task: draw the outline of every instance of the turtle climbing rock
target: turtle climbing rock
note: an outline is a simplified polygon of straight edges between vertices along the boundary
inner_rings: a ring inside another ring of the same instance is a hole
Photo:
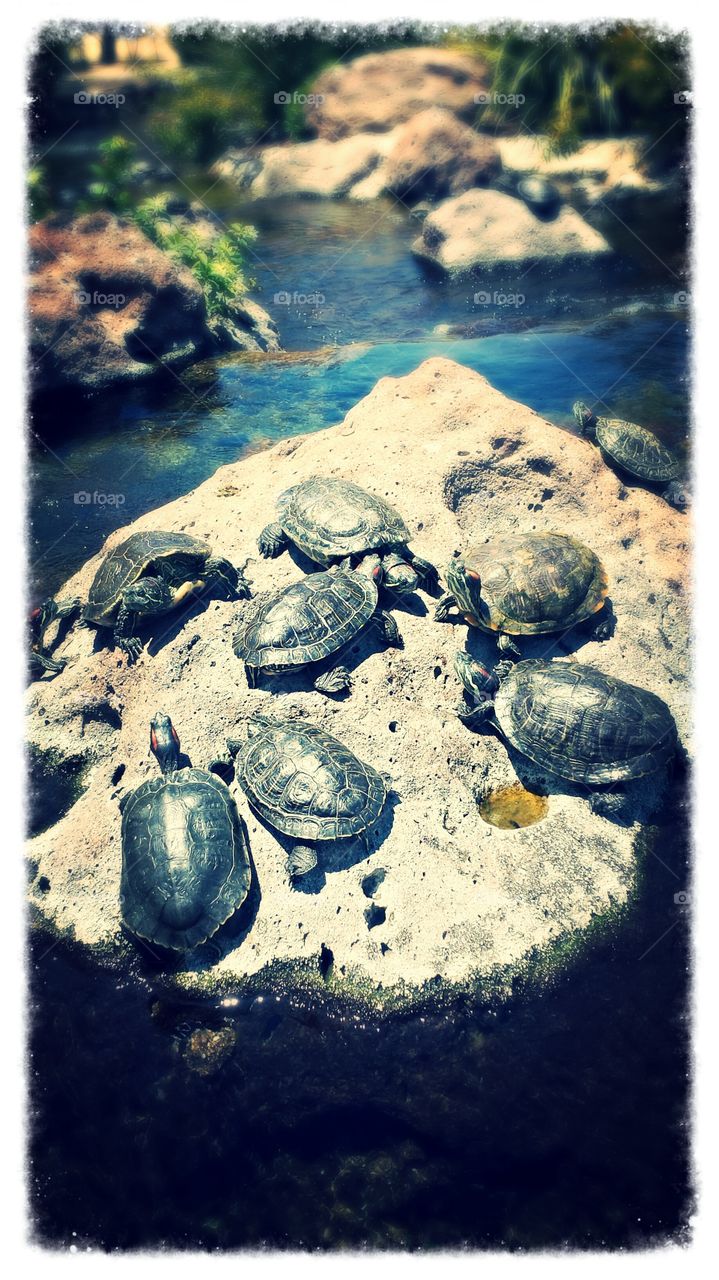
[[[180,741],[168,715],[159,712],[151,722],[150,746],[160,765],[162,775],[146,782],[122,800],[122,865],[120,897],[122,920],[133,935],[159,947],[184,952],[209,939],[246,899],[251,879],[249,849],[243,827],[228,788],[214,773],[193,767],[179,768]]]
[[[377,610],[378,592],[375,577],[346,567],[311,575],[278,591],[258,597],[243,612],[233,641],[234,653],[244,661],[248,686],[256,686],[262,674],[279,674],[325,662],[325,669],[314,679],[314,688],[328,694],[351,689],[351,675],[345,666],[338,662],[342,651],[365,629],[373,627],[388,646],[402,647],[401,637],[391,613]]]
[[[473,548],[464,557],[453,560],[445,570],[449,592],[440,598],[435,611],[437,621],[463,621],[497,636],[500,651],[520,656],[520,651],[511,637],[564,632],[587,619],[594,618],[594,638],[605,639],[612,635],[614,620],[608,597],[608,579],[605,569],[594,552],[580,541],[563,532],[512,534]]]
[[[666,485],[661,496],[672,505],[683,511],[689,503],[685,486],[679,482],[680,464],[672,452],[648,428],[620,419],[610,419],[596,416],[583,402],[577,401],[573,406],[573,414],[584,435],[598,445],[603,456],[627,474],[656,485]]]
[[[132,534],[105,556],[95,575],[83,613],[83,621],[102,627],[112,628],[114,643],[133,663],[142,651],[142,642],[135,633],[139,619],[167,613],[196,593],[203,592],[228,601],[250,596],[249,584],[242,573],[224,558],[214,557],[206,544],[185,533],[145,531]]]
[[[436,585],[437,575],[433,566],[409,550],[410,532],[400,514],[383,498],[369,492],[352,482],[335,477],[312,477],[285,490],[277,500],[277,521],[266,526],[257,542],[263,557],[276,557],[292,543],[315,563],[327,566],[351,558],[354,566],[370,553],[379,557],[381,571],[379,581],[389,591],[404,593],[413,591],[420,582],[430,590]]]
[[[524,660],[516,664],[500,663],[492,673],[464,652],[456,654],[455,667],[465,689],[465,700],[456,710],[462,721],[473,727],[490,719],[508,743],[541,768],[568,780],[592,787],[605,787],[654,773],[669,763],[677,749],[677,730],[668,706],[657,695],[575,661]],[[592,793],[592,807],[607,816],[623,811],[623,797],[615,791]]]
[[[310,871],[317,863],[316,844],[358,836],[374,825],[382,812],[391,784],[390,779],[359,759],[342,743],[319,727],[298,718],[276,718],[256,713],[247,724],[248,741],[228,740],[229,751],[236,757],[236,777],[254,810],[274,829],[294,840],[287,862],[288,872],[292,881]]]

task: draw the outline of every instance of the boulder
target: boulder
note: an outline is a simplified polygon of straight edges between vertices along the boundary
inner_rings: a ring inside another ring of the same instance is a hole
[[[428,198],[438,200],[461,193],[471,188],[486,185],[500,173],[501,163],[496,143],[489,136],[479,134],[456,118],[451,112],[439,107],[433,107],[416,115],[392,132],[392,145],[379,171],[384,189],[413,204]]]
[[[522,201],[499,191],[475,189],[445,201],[424,220],[421,233],[411,247],[418,257],[449,274],[458,275],[480,269],[490,270],[496,267],[514,267],[536,262],[554,264],[574,260],[588,262],[611,253],[607,240],[573,209],[565,205],[551,221],[539,220]]]
[[[429,107],[443,107],[463,119],[472,120],[477,112],[477,103],[490,87],[491,75],[488,65],[480,58],[456,50],[428,47],[417,47],[366,54],[351,61],[337,63],[321,73],[312,85],[304,115],[308,126],[322,138],[337,139],[361,132],[385,132]]]
[[[214,164],[213,175],[235,182],[240,189],[257,199],[284,196],[338,197],[346,195],[353,186],[366,177],[379,165],[388,144],[387,140],[368,133],[354,136],[335,142],[322,139],[267,147],[259,150],[231,151]]]
[[[674,188],[675,181],[651,177],[645,168],[643,156],[651,148],[647,138],[609,138],[587,142],[568,154],[552,153],[547,137],[521,136],[498,138],[497,144],[504,171],[510,177],[520,178],[530,173],[541,174],[556,183],[562,193],[583,209],[601,200],[617,206],[632,200],[664,196]]]
[[[41,394],[64,389],[92,391],[112,385],[145,380],[194,362],[220,347],[229,345],[253,351],[277,346],[276,331],[269,316],[249,300],[240,299],[228,322],[233,328],[233,337],[214,334],[214,321],[209,321],[203,291],[187,267],[176,264],[130,221],[102,212],[73,218],[56,214],[35,224],[30,231],[29,303],[33,389]]]
[[[587,792],[543,775],[489,732],[471,733],[453,714],[461,690],[453,670],[453,653],[467,644],[487,662],[497,657],[491,638],[431,619],[432,601],[422,596],[394,611],[406,645],[403,650],[361,646],[348,659],[355,672],[354,692],[342,702],[326,698],[299,678],[250,691],[231,643],[240,604],[215,602],[150,628],[149,646],[133,668],[87,629],[75,628],[55,652],[68,660],[64,672],[28,690],[29,741],[53,763],[55,779],[67,773],[81,794],[60,804],[55,785],[45,829],[29,843],[31,901],[43,928],[115,958],[130,946],[119,934],[120,799],[157,771],[148,746],[148,721],[159,707],[170,713],[192,762],[203,766],[223,753],[226,736],[241,736],[249,713],[298,711],[346,742],[359,756],[391,774],[399,797],[367,838],[324,848],[315,878],[296,890],[287,883],[284,851],[274,834],[253,815],[235,784],[232,789],[248,827],[258,889],[253,915],[226,931],[203,961],[172,982],[240,985],[253,975],[268,988],[278,971],[302,983],[312,977],[329,992],[410,1005],[441,988],[504,992],[535,956],[571,955],[589,923],[624,905],[636,884],[635,844],[641,825],[661,799],[663,777],[631,787],[631,825],[619,825],[592,812]],[[136,529],[186,530],[241,565],[249,557],[255,593],[298,580],[302,570],[287,553],[272,562],[259,558],[254,543],[282,488],[319,472],[350,478],[392,500],[407,519],[415,552],[443,566],[455,550],[508,531],[562,529],[590,543],[606,565],[617,621],[614,637],[600,644],[578,629],[563,637],[526,639],[526,656],[571,654],[656,692],[667,701],[687,741],[691,700],[687,663],[690,622],[687,519],[650,492],[625,487],[591,444],[564,432],[493,388],[482,376],[446,359],[430,359],[404,378],[383,378],[338,426],[289,440],[220,469],[197,489],[111,535],[112,546]],[[521,829],[503,829],[483,821],[478,804],[516,780],[548,797],[546,817]],[[100,561],[95,555],[59,594],[84,596]]]

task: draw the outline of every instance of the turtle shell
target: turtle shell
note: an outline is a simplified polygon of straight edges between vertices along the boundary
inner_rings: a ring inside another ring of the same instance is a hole
[[[153,531],[142,531],[131,535],[107,554],[98,568],[88,594],[88,601],[84,613],[85,619],[101,622],[110,616],[117,605],[122,590],[140,578],[155,560],[168,558],[176,554],[193,555],[205,559],[210,553],[210,547],[188,534]]]
[[[289,488],[280,495],[276,503],[279,523],[292,542],[313,560],[322,564],[328,564],[335,559],[363,553],[385,546],[407,544],[411,534],[398,512],[382,498],[368,492],[352,482],[332,477],[314,477]]]
[[[251,875],[248,847],[234,802],[226,786],[213,773],[193,768],[177,770],[143,783],[128,799],[122,816],[122,864],[120,898],[123,921],[136,936],[163,947],[184,952],[211,937],[244,901],[249,890]]]
[[[465,565],[471,569],[476,568],[481,577],[481,609],[468,598],[460,602],[468,611],[472,620],[484,630],[516,635],[549,633],[575,625],[601,609],[608,591],[607,573],[593,551],[580,541],[566,534],[550,532],[523,534],[505,537],[470,550],[465,558]]]
[[[298,667],[326,658],[352,639],[371,618],[376,608],[378,596],[376,584],[368,577],[350,570],[338,570],[313,574],[276,592],[261,597],[243,613],[233,643],[235,653],[248,665],[260,669]]]
[[[256,714],[249,723],[249,738],[237,757],[236,777],[252,805],[262,818],[277,830],[299,840],[322,841],[355,836],[375,823],[386,800],[386,785],[379,773],[356,757],[345,745],[317,726],[296,720],[276,720]]]
[[[597,442],[604,453],[629,474],[651,482],[664,482],[678,478],[680,468],[676,458],[651,431],[636,424],[619,419],[598,418],[595,429]]]
[[[580,663],[525,660],[515,665],[495,696],[494,715],[505,738],[537,765],[572,781],[594,784],[606,784],[642,776],[661,768],[674,754],[677,743],[676,727],[668,707],[658,696]]]

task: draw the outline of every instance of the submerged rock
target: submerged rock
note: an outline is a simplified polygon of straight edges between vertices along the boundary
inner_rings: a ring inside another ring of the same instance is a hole
[[[266,312],[249,298],[240,298],[222,323],[208,316],[203,291],[188,268],[177,264],[145,236],[133,222],[102,212],[74,218],[56,214],[35,224],[30,231],[31,273],[29,279],[29,300],[33,389],[40,393],[64,389],[86,391],[150,379],[168,370],[176,370],[225,347],[253,350],[277,349],[276,328]]]
[[[367,838],[327,846],[305,889],[291,889],[279,840],[249,809],[235,782],[231,790],[247,823],[258,888],[257,909],[250,926],[225,925],[199,979],[205,984],[246,978],[282,961],[300,978],[312,973],[323,990],[412,1003],[437,985],[501,989],[536,956],[626,901],[636,881],[635,840],[640,827],[662,799],[662,775],[631,785],[631,825],[620,825],[591,812],[588,792],[545,774],[489,733],[470,733],[454,715],[461,690],[453,671],[453,655],[466,644],[485,663],[497,657],[492,637],[431,619],[432,602],[420,593],[393,613],[404,639],[404,650],[361,647],[348,658],[356,679],[351,697],[336,703],[302,683],[250,690],[231,646],[239,606],[218,601],[161,622],[134,668],[79,627],[57,649],[68,665],[52,682],[28,690],[30,743],[83,764],[83,793],[29,843],[32,904],[49,926],[93,948],[115,948],[119,931],[120,798],[155,772],[146,737],[149,717],[160,704],[182,728],[183,747],[194,760],[218,759],[228,736],[239,737],[251,711],[304,713],[393,780],[399,798]],[[563,530],[591,545],[607,568],[617,624],[613,638],[596,643],[583,631],[522,641],[524,657],[569,654],[662,696],[687,742],[691,695],[686,668],[690,626],[687,519],[650,492],[623,485],[590,443],[562,431],[496,390],[481,376],[447,359],[430,359],[404,378],[384,378],[336,427],[286,441],[221,469],[194,491],[112,534],[112,545],[140,527],[184,530],[206,540],[238,564],[245,563],[281,489],[319,472],[353,479],[397,504],[410,527],[413,549],[439,565],[472,542],[522,530]],[[531,825],[497,826],[485,820],[490,796],[518,783],[547,802]],[[256,593],[295,581],[302,571],[288,555],[269,562],[256,555],[248,570]],[[62,589],[61,595],[84,595],[100,561],[94,556]],[[113,716],[90,714],[99,704],[110,706]]]
[[[312,85],[305,113],[308,126],[321,137],[335,139],[365,131],[383,133],[429,107],[442,107],[465,119],[472,120],[491,81],[491,73],[487,63],[475,56],[454,50],[431,47],[416,47],[367,54],[350,61],[337,63],[321,73]]]
[[[412,248],[415,255],[450,275],[468,273],[478,269],[521,265],[533,262],[552,264],[574,260],[588,262],[611,253],[609,243],[572,208],[564,206],[552,220],[539,220],[522,201],[499,191],[474,189],[444,202],[428,215]]]

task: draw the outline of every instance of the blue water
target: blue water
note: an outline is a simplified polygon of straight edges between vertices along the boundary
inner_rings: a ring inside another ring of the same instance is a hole
[[[467,339],[432,337],[421,341],[385,342],[320,351],[301,358],[284,356],[258,361],[236,356],[184,371],[181,386],[104,397],[79,423],[72,419],[37,422],[32,464],[35,494],[31,519],[31,592],[38,597],[53,591],[99,547],[113,529],[191,489],[222,465],[284,437],[333,425],[382,378],[407,374],[428,357],[444,356],[479,372],[506,395],[527,404],[556,425],[572,430],[571,405],[579,396],[618,415],[649,424],[673,446],[683,448],[687,432],[687,334],[685,321],[673,311],[639,317],[618,316],[581,332],[567,326]]]

